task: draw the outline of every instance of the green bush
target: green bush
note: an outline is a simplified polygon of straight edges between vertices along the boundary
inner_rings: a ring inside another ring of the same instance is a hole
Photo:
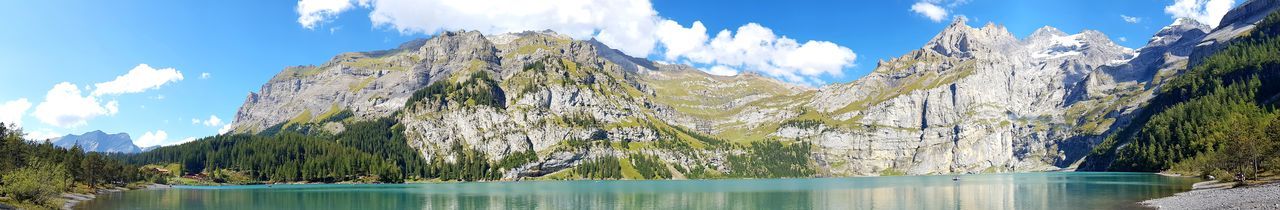
[[[1231,173],[1225,170],[1220,169],[1216,169],[1214,170],[1209,172],[1208,174],[1213,177],[1217,180],[1219,181],[1226,182],[1236,181],[1235,176]]]
[[[55,164],[37,160],[29,164],[29,166],[15,170],[3,175],[3,184],[0,191],[14,199],[25,202],[47,206],[56,206],[53,202],[60,194],[64,190],[69,186],[70,178],[65,167],[60,164]]]

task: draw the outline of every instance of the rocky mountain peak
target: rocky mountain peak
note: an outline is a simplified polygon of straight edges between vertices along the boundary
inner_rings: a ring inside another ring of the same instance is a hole
[[[920,49],[880,63],[872,73],[852,82],[813,89],[794,86],[750,71],[732,77],[714,76],[685,65],[660,63],[626,55],[595,40],[579,40],[547,30],[484,35],[474,31],[445,32],[429,39],[412,41],[395,50],[341,54],[324,65],[288,68],[247,100],[234,120],[239,133],[293,130],[339,133],[349,121],[395,116],[409,145],[429,159],[455,163],[463,152],[453,148],[453,144],[496,161],[522,151],[534,151],[540,160],[505,172],[503,178],[538,176],[570,168],[598,157],[624,157],[637,150],[672,163],[714,167],[718,173],[738,170],[724,164],[724,155],[743,152],[730,146],[735,141],[767,141],[774,139],[810,143],[809,153],[827,175],[873,175],[888,171],[922,174],[1050,170],[1065,169],[1085,155],[1113,123],[1124,122],[1117,116],[1145,101],[1152,68],[1177,64],[1153,47],[1136,59],[1132,50],[1113,43],[1104,33],[1087,30],[1072,35],[1047,25],[1021,41],[1000,25],[989,23],[978,29],[970,26],[966,17],[958,17]],[[1202,32],[1208,29],[1203,24],[1179,20],[1168,32]],[[698,146],[691,155],[675,152],[664,146],[685,144]],[[420,90],[433,91],[433,100],[409,99]],[[619,151],[614,145],[639,146]]]
[[[967,25],[967,18],[958,15],[953,22],[946,28],[927,43],[923,49],[930,50],[946,56],[957,57],[970,57],[974,56],[971,52],[986,51],[996,51],[1010,47],[1016,44],[1017,39],[1004,27],[990,23],[980,29],[971,27]]]
[[[520,38],[524,38],[538,36],[542,36],[551,37],[557,39],[565,39],[572,40],[573,38],[567,35],[558,33],[552,30],[543,30],[541,31],[531,31],[515,32],[498,34],[490,36],[489,40],[496,44],[509,44],[510,42]]]
[[[96,152],[118,152],[129,153],[143,151],[133,143],[130,137],[127,133],[108,134],[100,130],[95,130],[79,135],[70,134],[50,140],[54,145],[65,148],[69,148],[78,145],[85,151]]]
[[[971,27],[967,25],[968,20],[967,17],[963,16],[955,16],[952,21],[944,31],[948,31],[955,30],[971,28]]]
[[[1171,34],[1180,33],[1191,30],[1197,30],[1207,32],[1213,29],[1209,25],[1199,22],[1193,19],[1184,17],[1175,19],[1170,25],[1165,26],[1156,33],[1158,34],[1152,38],[1158,37],[1162,34]]]
[[[1191,25],[1192,26],[1202,26],[1200,25],[1206,26],[1208,26],[1203,23],[1200,23],[1200,22],[1194,19],[1186,17],[1179,17],[1174,20],[1174,22],[1167,26],[1165,26],[1166,30],[1168,28]]]
[[[1208,33],[1212,27],[1189,18],[1179,18],[1169,25],[1164,27],[1151,37],[1147,46],[1159,46],[1168,45],[1180,40],[1181,37],[1190,36],[1198,37]]]
[[[1054,37],[1066,36],[1069,35],[1056,28],[1049,26],[1043,26],[1032,33],[1027,39],[1039,39],[1043,38]]]
[[[1031,57],[1039,59],[1051,59],[1082,56],[1091,57],[1090,55],[1102,55],[1097,59],[1116,60],[1122,60],[1130,58],[1133,50],[1114,43],[1107,35],[1095,30],[1085,30],[1079,33],[1069,35],[1051,27],[1046,26],[1040,29],[1022,41],[1024,48],[1031,52]],[[1123,58],[1116,58],[1118,56]]]
[[[1280,8],[1280,0],[1248,0],[1224,14],[1219,24],[1219,27],[1227,27],[1242,23],[1251,25],[1277,9]]]
[[[93,130],[95,131],[91,131],[84,134],[85,135],[103,136],[107,135],[106,133],[100,130]],[[126,135],[128,134],[120,133]]]

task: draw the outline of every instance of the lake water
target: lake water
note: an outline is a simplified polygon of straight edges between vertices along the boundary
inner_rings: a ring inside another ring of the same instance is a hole
[[[470,183],[400,184],[343,184],[228,186],[207,187],[179,186],[169,189],[138,190],[100,195],[97,199],[81,203],[76,209],[661,209],[665,210],[684,209],[1094,209],[1139,208],[1138,202],[1188,190],[1197,179],[1168,177],[1145,173],[1091,173],[1060,172],[1056,173],[1032,173],[965,175],[955,182],[951,176],[913,176],[793,179],[629,181],[538,181]]]

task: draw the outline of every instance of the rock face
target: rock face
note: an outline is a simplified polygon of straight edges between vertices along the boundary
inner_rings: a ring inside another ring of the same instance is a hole
[[[1216,29],[1190,19],[1178,19],[1172,24],[1161,29],[1141,51],[1139,57],[1126,64],[1105,68],[1099,71],[1088,81],[1090,87],[1118,89],[1128,85],[1132,90],[1137,88],[1133,86],[1143,86],[1147,91],[1138,92],[1139,99],[1126,102],[1126,111],[1117,114],[1117,123],[1108,132],[1119,130],[1128,124],[1127,120],[1137,114],[1143,107],[1137,104],[1148,101],[1164,83],[1177,76],[1209,55],[1213,54],[1240,36],[1248,33],[1262,18],[1280,9],[1280,0],[1250,0],[1233,9],[1226,14]],[[1099,153],[1086,157],[1079,166],[1077,170],[1098,171],[1107,170],[1113,160],[1112,153],[1114,149],[1125,146],[1128,142],[1121,142],[1109,148],[1100,148]],[[1109,94],[1106,92],[1096,91],[1094,95]],[[1138,74],[1126,74],[1118,72],[1133,72]]]
[[[81,135],[68,135],[50,140],[54,145],[59,147],[68,148],[78,145],[86,152],[124,153],[135,153],[144,151],[133,143],[129,135],[125,133],[109,134],[99,130],[95,130]]]
[[[394,50],[343,54],[322,65],[289,67],[247,98],[234,122],[237,133],[254,133],[315,124],[330,133],[342,131],[342,121],[325,120],[346,114],[361,119],[392,117],[399,121],[409,144],[431,163],[453,163],[480,154],[493,163],[519,152],[534,152],[538,159],[503,172],[504,178],[542,176],[571,169],[587,160],[611,157],[655,156],[675,174],[684,174],[687,168],[704,168],[715,173],[734,174],[745,169],[729,160],[755,150],[752,142],[780,142],[806,145],[807,160],[800,164],[822,176],[971,173],[1073,169],[1113,128],[1122,125],[1169,78],[1177,75],[1203,49],[1209,49],[1204,40],[1215,39],[1217,31],[1241,28],[1229,23],[1211,33],[1207,26],[1188,19],[1180,20],[1158,32],[1144,48],[1133,50],[1118,45],[1096,30],[1071,35],[1047,26],[1020,40],[1001,26],[989,24],[979,28],[969,27],[961,17],[922,47],[897,58],[879,62],[873,73],[853,82],[813,88],[790,85],[761,75],[714,76],[684,65],[671,65],[630,57],[592,40],[575,40],[549,31],[486,35],[475,32],[446,32],[429,39],[409,42]],[[1249,15],[1233,18],[1249,21]]]
[[[1026,39],[1019,40],[1000,26],[989,24],[981,28],[967,27],[964,17],[958,19],[923,47],[905,56],[881,62],[873,73],[853,83],[828,86],[817,91],[813,100],[805,106],[831,117],[821,125],[804,131],[784,125],[776,137],[806,140],[817,145],[815,158],[824,159],[834,174],[869,175],[890,169],[910,174],[967,173],[1006,171],[1052,170],[1068,167],[1088,150],[1089,142],[1079,136],[1090,134],[1078,125],[1072,111],[1110,105],[1114,102],[1101,102],[1078,105],[1091,99],[1073,96],[1075,90],[1083,88],[1081,82],[1096,69],[1114,63],[1125,63],[1134,57],[1133,50],[1116,45],[1099,32],[1090,31],[1069,35],[1050,27],[1041,28]]]

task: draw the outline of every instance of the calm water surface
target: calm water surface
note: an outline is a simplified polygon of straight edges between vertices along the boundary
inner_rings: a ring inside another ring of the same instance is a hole
[[[177,186],[171,189],[138,190],[100,195],[97,199],[81,203],[76,209],[665,209],[992,209],[1125,209],[1138,208],[1137,202],[1188,190],[1195,179],[1170,177],[1144,173],[1089,173],[1063,172],[974,175],[960,176],[960,181],[953,181],[951,176],[918,176],[794,179],[633,181],[547,181],[417,184],[345,184],[199,187]]]

